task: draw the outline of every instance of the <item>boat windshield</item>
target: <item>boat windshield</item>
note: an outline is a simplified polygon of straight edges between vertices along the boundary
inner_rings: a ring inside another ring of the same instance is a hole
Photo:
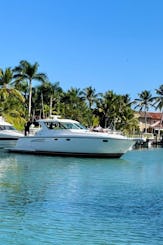
[[[70,122],[71,123],[67,122],[69,123],[65,122],[63,123],[62,123],[65,129],[86,129],[82,124],[78,123],[74,123]]]
[[[8,125],[0,125],[0,130],[14,130],[16,129],[12,126]]]
[[[54,130],[59,129],[86,129],[84,126],[79,123],[71,122],[47,122],[46,125],[49,129],[56,129]]]

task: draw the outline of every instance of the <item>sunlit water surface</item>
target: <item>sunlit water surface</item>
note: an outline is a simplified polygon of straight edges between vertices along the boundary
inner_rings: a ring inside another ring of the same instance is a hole
[[[136,150],[126,153],[121,159],[96,159],[68,158],[13,154],[0,151],[0,244],[5,245],[44,245],[48,244],[61,245],[88,245],[141,244],[156,245],[163,244],[163,148],[157,149]]]

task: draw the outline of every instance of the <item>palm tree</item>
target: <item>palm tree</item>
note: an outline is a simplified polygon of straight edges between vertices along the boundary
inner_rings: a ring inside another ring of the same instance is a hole
[[[0,104],[2,112],[6,105],[4,104],[9,104],[10,100],[11,102],[11,97],[14,98],[14,101],[18,100],[20,102],[24,102],[24,99],[20,92],[16,89],[12,87],[13,72],[12,72],[11,68],[6,68],[3,72],[3,69],[0,69],[0,98],[1,104]]]
[[[82,91],[79,89],[75,88],[71,88],[66,92],[65,92],[61,99],[61,114],[65,117],[70,117],[73,119],[83,122],[87,113],[88,116],[88,107],[85,102],[82,96]]]
[[[86,88],[82,91],[83,96],[86,101],[88,101],[89,110],[90,108],[91,110],[93,105],[97,100],[98,96],[102,94],[98,93],[95,92],[97,91],[93,88],[92,87],[92,86],[90,86]]]
[[[10,67],[8,68],[6,68],[4,72],[3,69],[0,68],[0,85],[4,87],[5,88],[10,84],[11,84],[13,77],[13,73]]]
[[[152,96],[151,92],[147,90],[142,91],[139,95],[138,93],[139,98],[135,99],[135,102],[136,106],[134,107],[135,109],[139,108],[139,111],[143,111],[144,109],[145,115],[145,134],[147,131],[147,113],[150,107],[153,107],[153,103],[152,103],[154,99]]]
[[[157,111],[158,108],[159,109],[161,114],[160,121],[160,126],[161,126],[163,118],[163,86],[162,84],[159,88],[159,89],[154,90],[156,91],[157,96],[153,97],[153,98],[155,101],[153,105],[157,107],[155,107]],[[160,132],[159,133],[160,135]]]
[[[156,109],[160,109],[158,110],[163,111],[163,85],[162,85],[159,87],[160,88],[155,90],[157,95],[159,96],[153,97],[153,98],[155,101],[153,105],[156,105]]]
[[[0,114],[4,116],[6,119],[8,121],[14,125],[17,129],[21,129],[22,125],[24,125],[23,116],[24,118],[24,98],[22,95],[16,88],[12,87],[13,75],[11,68],[6,68],[5,70],[1,69],[0,70]]]
[[[38,69],[39,65],[36,61],[32,66],[32,64],[25,60],[21,60],[23,61],[20,61],[20,65],[16,67],[13,69],[14,75],[14,79],[18,82],[20,82],[24,80],[28,81],[29,91],[29,98],[28,115],[29,119],[31,116],[31,109],[32,91],[32,81],[34,80],[43,82],[43,83],[47,81],[47,77],[46,74],[42,73],[38,73]]]
[[[52,115],[53,104],[55,103],[57,107],[57,105],[60,99],[60,95],[62,94],[62,89],[59,85],[59,82],[57,82],[53,84],[51,82],[47,82],[43,84],[39,87],[39,92],[43,95],[41,96],[43,100],[43,102],[44,100],[46,104],[49,105],[49,115]]]
[[[119,95],[116,102],[117,120],[117,129],[122,131],[126,134],[132,134],[136,132],[134,131],[138,131],[138,121],[134,114],[134,112],[131,106],[133,102],[131,102],[129,96],[127,95]]]
[[[7,68],[3,71],[0,67],[0,86],[1,92],[0,90],[1,98],[3,97],[4,99],[8,97],[11,94],[18,98],[19,100],[23,101],[23,98],[19,91],[11,86],[13,77],[13,73],[11,69],[12,68]]]
[[[13,81],[13,83],[11,84],[13,84],[15,89],[17,89],[24,97],[26,101],[28,97],[28,82],[26,80],[20,81],[22,82],[15,80],[17,81]]]
[[[116,105],[118,97],[112,90],[110,91],[108,91],[103,94],[102,98],[97,102],[97,106],[100,118],[101,118],[101,126],[105,128],[109,126],[115,127],[116,120],[117,116],[116,109]]]

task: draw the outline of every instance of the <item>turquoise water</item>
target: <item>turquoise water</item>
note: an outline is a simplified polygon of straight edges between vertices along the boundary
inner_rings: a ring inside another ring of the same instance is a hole
[[[163,244],[163,148],[157,149],[135,150],[127,153],[120,159],[95,159],[69,158],[27,155],[15,154],[0,152],[0,244],[7,245],[46,245],[50,244],[59,245],[88,245],[141,244],[156,245]]]

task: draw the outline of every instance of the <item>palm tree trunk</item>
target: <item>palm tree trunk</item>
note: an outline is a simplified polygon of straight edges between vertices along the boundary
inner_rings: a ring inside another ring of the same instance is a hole
[[[145,133],[147,133],[147,111],[145,111]]]
[[[43,97],[43,93],[41,93],[41,97],[42,109],[42,115],[44,119],[44,104]]]
[[[29,85],[29,102],[28,115],[29,119],[31,116],[31,107],[32,93],[32,81],[30,78]]]
[[[52,96],[50,96],[50,117],[52,114]]]

